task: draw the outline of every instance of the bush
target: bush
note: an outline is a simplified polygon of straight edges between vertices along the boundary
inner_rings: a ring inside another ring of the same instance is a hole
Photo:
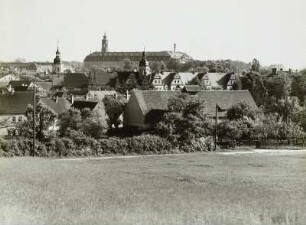
[[[104,139],[100,139],[99,144],[100,142],[100,148],[98,152],[98,155],[103,154],[122,154],[124,155],[128,153],[128,144],[126,139],[114,138],[116,137],[110,137],[112,138]]]
[[[140,135],[142,136],[137,136],[129,138],[127,138],[127,140],[129,151],[134,153],[141,154],[149,153],[158,154],[162,152],[163,151],[167,151],[171,150],[172,146],[169,141],[165,139],[155,135]]]
[[[213,149],[213,137],[209,136],[207,137],[203,137],[191,140],[191,141],[187,143],[182,145],[181,148],[184,152],[195,152],[212,151]]]

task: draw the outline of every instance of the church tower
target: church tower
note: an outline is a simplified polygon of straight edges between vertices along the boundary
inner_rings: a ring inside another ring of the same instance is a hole
[[[52,67],[52,71],[54,74],[58,74],[62,73],[62,64],[60,56],[60,53],[58,45],[57,46],[56,57],[54,58],[54,62]]]
[[[142,76],[146,76],[150,74],[150,70],[149,63],[146,59],[146,54],[145,49],[142,54],[142,57],[139,63],[139,74]]]
[[[106,33],[105,31],[102,41],[102,53],[108,52],[108,42],[106,34]]]

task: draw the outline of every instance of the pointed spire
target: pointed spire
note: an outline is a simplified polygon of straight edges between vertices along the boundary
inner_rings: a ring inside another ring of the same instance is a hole
[[[57,41],[57,49],[56,54],[60,54],[59,47],[59,41]]]

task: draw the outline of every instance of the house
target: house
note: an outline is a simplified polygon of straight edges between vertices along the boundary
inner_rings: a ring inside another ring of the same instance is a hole
[[[185,85],[182,90],[183,93],[187,93],[191,95],[193,95],[203,90],[203,88],[199,85]]]
[[[25,80],[13,80],[9,82],[9,84],[14,90],[14,91],[18,92],[27,91],[33,90],[32,89],[34,85],[35,84],[31,81]]]
[[[236,80],[236,76],[235,73],[200,73],[193,79],[198,79],[203,87],[208,90],[231,90]]]
[[[8,74],[0,78],[0,82],[9,82],[13,80],[19,80],[19,79],[16,75],[12,74]]]
[[[71,107],[74,108],[81,110],[87,108],[91,110],[103,123],[106,123],[106,117],[105,108],[103,102],[98,100],[74,100],[72,103]]]
[[[123,114],[123,127],[132,127],[142,129],[146,129],[150,128],[160,121],[163,114],[167,111],[168,107],[168,100],[180,94],[180,91],[156,91],[134,91],[131,96],[127,104]]]
[[[100,71],[91,71],[89,75],[89,79],[88,90],[96,91],[113,89],[116,88],[116,80],[118,76],[119,75],[115,72],[107,72],[99,70]]]
[[[198,92],[195,96],[200,98],[204,100],[205,102],[204,114],[209,118],[215,118],[216,108],[217,106],[218,110],[218,118],[221,119],[225,119],[226,115],[226,111],[233,106],[239,103],[244,103],[248,104],[250,108],[254,110],[258,110],[258,108],[253,98],[248,90],[205,90],[207,91],[202,91]]]
[[[182,92],[178,91],[134,91],[131,96],[128,102],[123,115],[123,125],[126,127],[132,127],[140,129],[148,129],[154,127],[161,119],[163,115],[168,109],[168,100],[178,95]],[[224,119],[227,110],[234,105],[242,102],[246,102],[252,109],[256,110],[258,109],[251,95],[248,90],[207,90],[205,91],[199,91],[196,95],[192,95],[192,97],[201,99],[205,101],[205,106],[204,113],[207,118],[215,118],[216,108],[217,106],[219,111],[218,119]]]
[[[40,103],[44,105],[54,112],[57,116],[69,110],[71,106],[71,104],[67,99],[62,97],[60,98],[56,97],[55,99],[49,98],[41,98],[38,103]],[[59,127],[57,123],[57,118],[56,118],[54,123],[47,129],[50,131],[56,131],[60,128]]]
[[[51,92],[52,86],[52,82],[34,82],[34,85],[36,89],[38,95],[42,97],[48,97]]]
[[[31,92],[12,92],[14,93],[2,94],[0,96],[0,106],[1,104],[0,111],[0,136],[4,136],[13,135],[16,130],[14,129],[17,123],[26,120],[25,114],[27,109],[29,105],[33,105],[33,93]]]

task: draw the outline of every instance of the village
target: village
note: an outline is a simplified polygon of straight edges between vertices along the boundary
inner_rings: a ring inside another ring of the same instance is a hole
[[[285,143],[303,145],[305,123],[303,107],[304,96],[295,96],[291,86],[302,74],[292,70],[287,71],[273,66],[262,71],[259,61],[254,59],[245,72],[227,68],[192,67],[184,71],[178,67],[197,62],[185,53],[176,51],[176,43],[172,51],[146,52],[145,48],[142,52],[109,52],[107,35],[103,35],[101,51],[89,54],[84,60],[84,66],[80,63],[63,63],[58,45],[53,63],[0,63],[3,75],[0,79],[1,87],[0,103],[2,107],[0,113],[0,133],[4,141],[2,155],[29,155],[46,156],[98,155],[110,153],[120,153],[121,149],[102,149],[106,146],[98,146],[99,150],[87,150],[83,153],[84,149],[92,149],[92,143],[88,145],[85,137],[92,138],[94,143],[101,138],[111,142],[107,137],[117,138],[120,143],[127,137],[144,138],[144,145],[149,143],[147,139],[152,139],[152,145],[158,136],[158,141],[166,143],[163,150],[153,146],[141,146],[149,152],[169,151],[174,148],[180,151],[211,151],[221,147],[235,146],[244,143],[261,146],[264,142],[278,144]],[[58,146],[70,146],[60,138],[68,138],[79,150],[68,147],[64,155]],[[20,142],[26,142],[23,148],[11,150],[10,143],[14,146]],[[83,142],[74,138],[71,133],[72,129],[78,136],[85,136]],[[191,106],[195,108],[193,113],[185,115],[184,110]],[[197,127],[193,124],[195,115],[199,121]],[[73,118],[73,113],[78,113],[82,118]],[[122,152],[133,152],[133,146]],[[54,146],[50,146],[50,139],[54,140]],[[171,113],[183,114],[185,118]],[[190,137],[184,138],[186,130]],[[259,72],[268,74],[262,76]],[[84,111],[89,115],[84,117]],[[177,107],[181,110],[173,109]]]
[[[305,0],[192,0],[188,1],[104,0],[13,0],[0,0],[0,224],[67,225],[306,225],[306,57]]]

